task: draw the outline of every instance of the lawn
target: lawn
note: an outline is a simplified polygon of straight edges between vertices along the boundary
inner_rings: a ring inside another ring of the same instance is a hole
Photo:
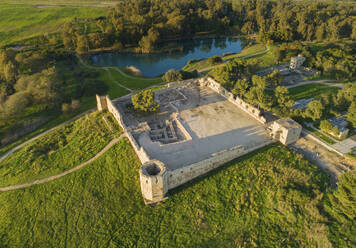
[[[238,58],[242,57],[251,56],[254,54],[263,53],[266,49],[265,45],[263,44],[258,43],[251,46],[244,48],[240,53],[232,55],[226,56],[225,55],[224,59],[230,59],[238,57]]]
[[[326,85],[314,83],[313,84],[309,84],[295,87],[289,89],[289,92],[291,96],[294,100],[314,98],[319,98],[322,94],[327,93],[337,93],[340,89],[335,87],[331,87]]]
[[[51,8],[39,9],[29,4],[22,4],[0,3],[0,46],[6,45],[6,44],[18,42],[41,35],[59,31],[64,23],[75,18],[94,18],[106,15],[106,8],[84,7],[67,7]]]
[[[62,172],[90,159],[101,150],[115,137],[119,136],[121,130],[114,118],[107,112],[102,113],[97,112],[87,115],[56,130],[47,134],[40,138],[32,142],[10,156],[0,163],[0,186],[6,186],[28,182]]]
[[[93,163],[75,173],[46,184],[34,186],[29,188],[0,194],[0,246],[43,247],[317,247],[331,247],[328,220],[320,209],[321,198],[328,187],[328,176],[316,167],[297,155],[278,145],[268,147],[240,158],[209,174],[171,192],[167,200],[155,206],[145,206],[140,192],[138,171],[141,164],[125,138]],[[340,245],[346,247],[352,244],[342,237]]]
[[[224,56],[222,57],[224,61],[232,60],[232,59],[244,57],[254,55],[252,54],[260,53],[264,52],[266,50],[265,45],[259,43],[245,48],[239,53],[232,55]],[[197,70],[201,70],[212,66],[213,65],[209,64],[207,59],[203,59],[196,62],[193,62],[184,66],[181,70],[190,71]],[[258,57],[263,55],[256,55],[258,56],[252,56],[254,57]],[[260,63],[264,63],[262,59]]]
[[[162,78],[151,78],[153,79],[133,76],[133,78],[125,76],[125,75],[118,71],[112,68],[111,67],[110,72],[113,78],[121,84],[133,90],[142,89],[158,84],[163,82]]]

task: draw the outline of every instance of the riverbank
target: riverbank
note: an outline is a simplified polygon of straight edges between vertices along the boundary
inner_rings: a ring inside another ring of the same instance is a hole
[[[240,38],[226,36],[223,38],[187,39],[165,43],[161,46],[161,50],[154,53],[145,54],[129,53],[127,49],[126,52],[113,52],[107,51],[94,54],[88,54],[84,55],[93,65],[100,66],[119,66],[120,68],[135,67],[146,77],[156,77],[165,73],[171,69],[180,70],[190,61],[194,61],[211,57],[216,55],[221,56],[228,54],[237,54],[245,47],[246,39],[241,40]],[[161,51],[167,51],[164,53]]]
[[[94,49],[91,49],[86,52],[80,55],[92,55],[99,54],[105,52],[129,53],[136,54],[151,54],[170,53],[178,51],[182,51],[183,47],[179,45],[173,46],[169,45],[167,46],[163,46],[159,47],[161,44],[168,43],[172,44],[175,42],[179,43],[180,42],[192,41],[201,39],[225,39],[223,38],[239,39],[244,43],[249,41],[253,39],[253,36],[241,35],[243,34],[237,35],[222,35],[210,34],[200,33],[189,38],[187,37],[178,36],[167,39],[162,40],[158,43],[158,49],[157,47],[153,50],[145,53],[141,50],[139,46],[130,46],[123,48],[119,49],[114,45],[110,47],[106,47]]]

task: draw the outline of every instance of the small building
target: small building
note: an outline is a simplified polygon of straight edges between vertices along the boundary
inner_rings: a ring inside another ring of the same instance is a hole
[[[290,65],[290,69],[295,70],[300,68],[306,59],[307,58],[303,57],[300,53],[298,56],[291,57]]]
[[[344,139],[348,136],[349,130],[347,127],[348,126],[348,122],[345,116],[340,116],[342,117],[336,117],[329,119],[329,120],[333,126],[336,126],[339,130],[339,134],[335,135],[337,134],[332,133],[332,134],[340,139]]]
[[[298,100],[293,104],[292,108],[295,109],[302,109],[302,110],[307,108],[307,105],[314,100],[314,98],[304,99],[305,98]]]
[[[269,128],[270,134],[275,140],[280,141],[283,145],[288,145],[295,142],[299,139],[302,130],[302,126],[300,124],[289,118],[285,118],[274,121]]]

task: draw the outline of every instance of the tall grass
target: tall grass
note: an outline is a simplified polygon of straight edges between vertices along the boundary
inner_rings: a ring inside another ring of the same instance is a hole
[[[119,126],[110,114],[97,112],[92,114],[87,115],[52,132],[27,145],[0,163],[0,186],[8,186],[21,183],[29,182],[65,171],[91,158],[107,145],[111,139],[118,136],[121,131]],[[106,122],[102,119],[105,115]]]
[[[319,210],[320,199],[327,188],[328,177],[315,166],[281,146],[271,146],[238,159],[200,179],[170,192],[169,199],[153,207],[144,205],[140,191],[138,170],[140,165],[126,138],[108,151],[105,155],[86,167],[72,174],[52,182],[17,191],[0,193],[0,246],[61,247],[331,247],[326,217]]]

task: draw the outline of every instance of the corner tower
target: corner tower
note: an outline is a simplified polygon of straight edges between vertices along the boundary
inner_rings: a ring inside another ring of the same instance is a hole
[[[157,160],[150,160],[141,166],[140,173],[140,181],[142,194],[145,200],[145,204],[152,204],[164,200],[165,196],[168,191],[167,178],[166,176],[167,174],[165,165],[161,162]]]

